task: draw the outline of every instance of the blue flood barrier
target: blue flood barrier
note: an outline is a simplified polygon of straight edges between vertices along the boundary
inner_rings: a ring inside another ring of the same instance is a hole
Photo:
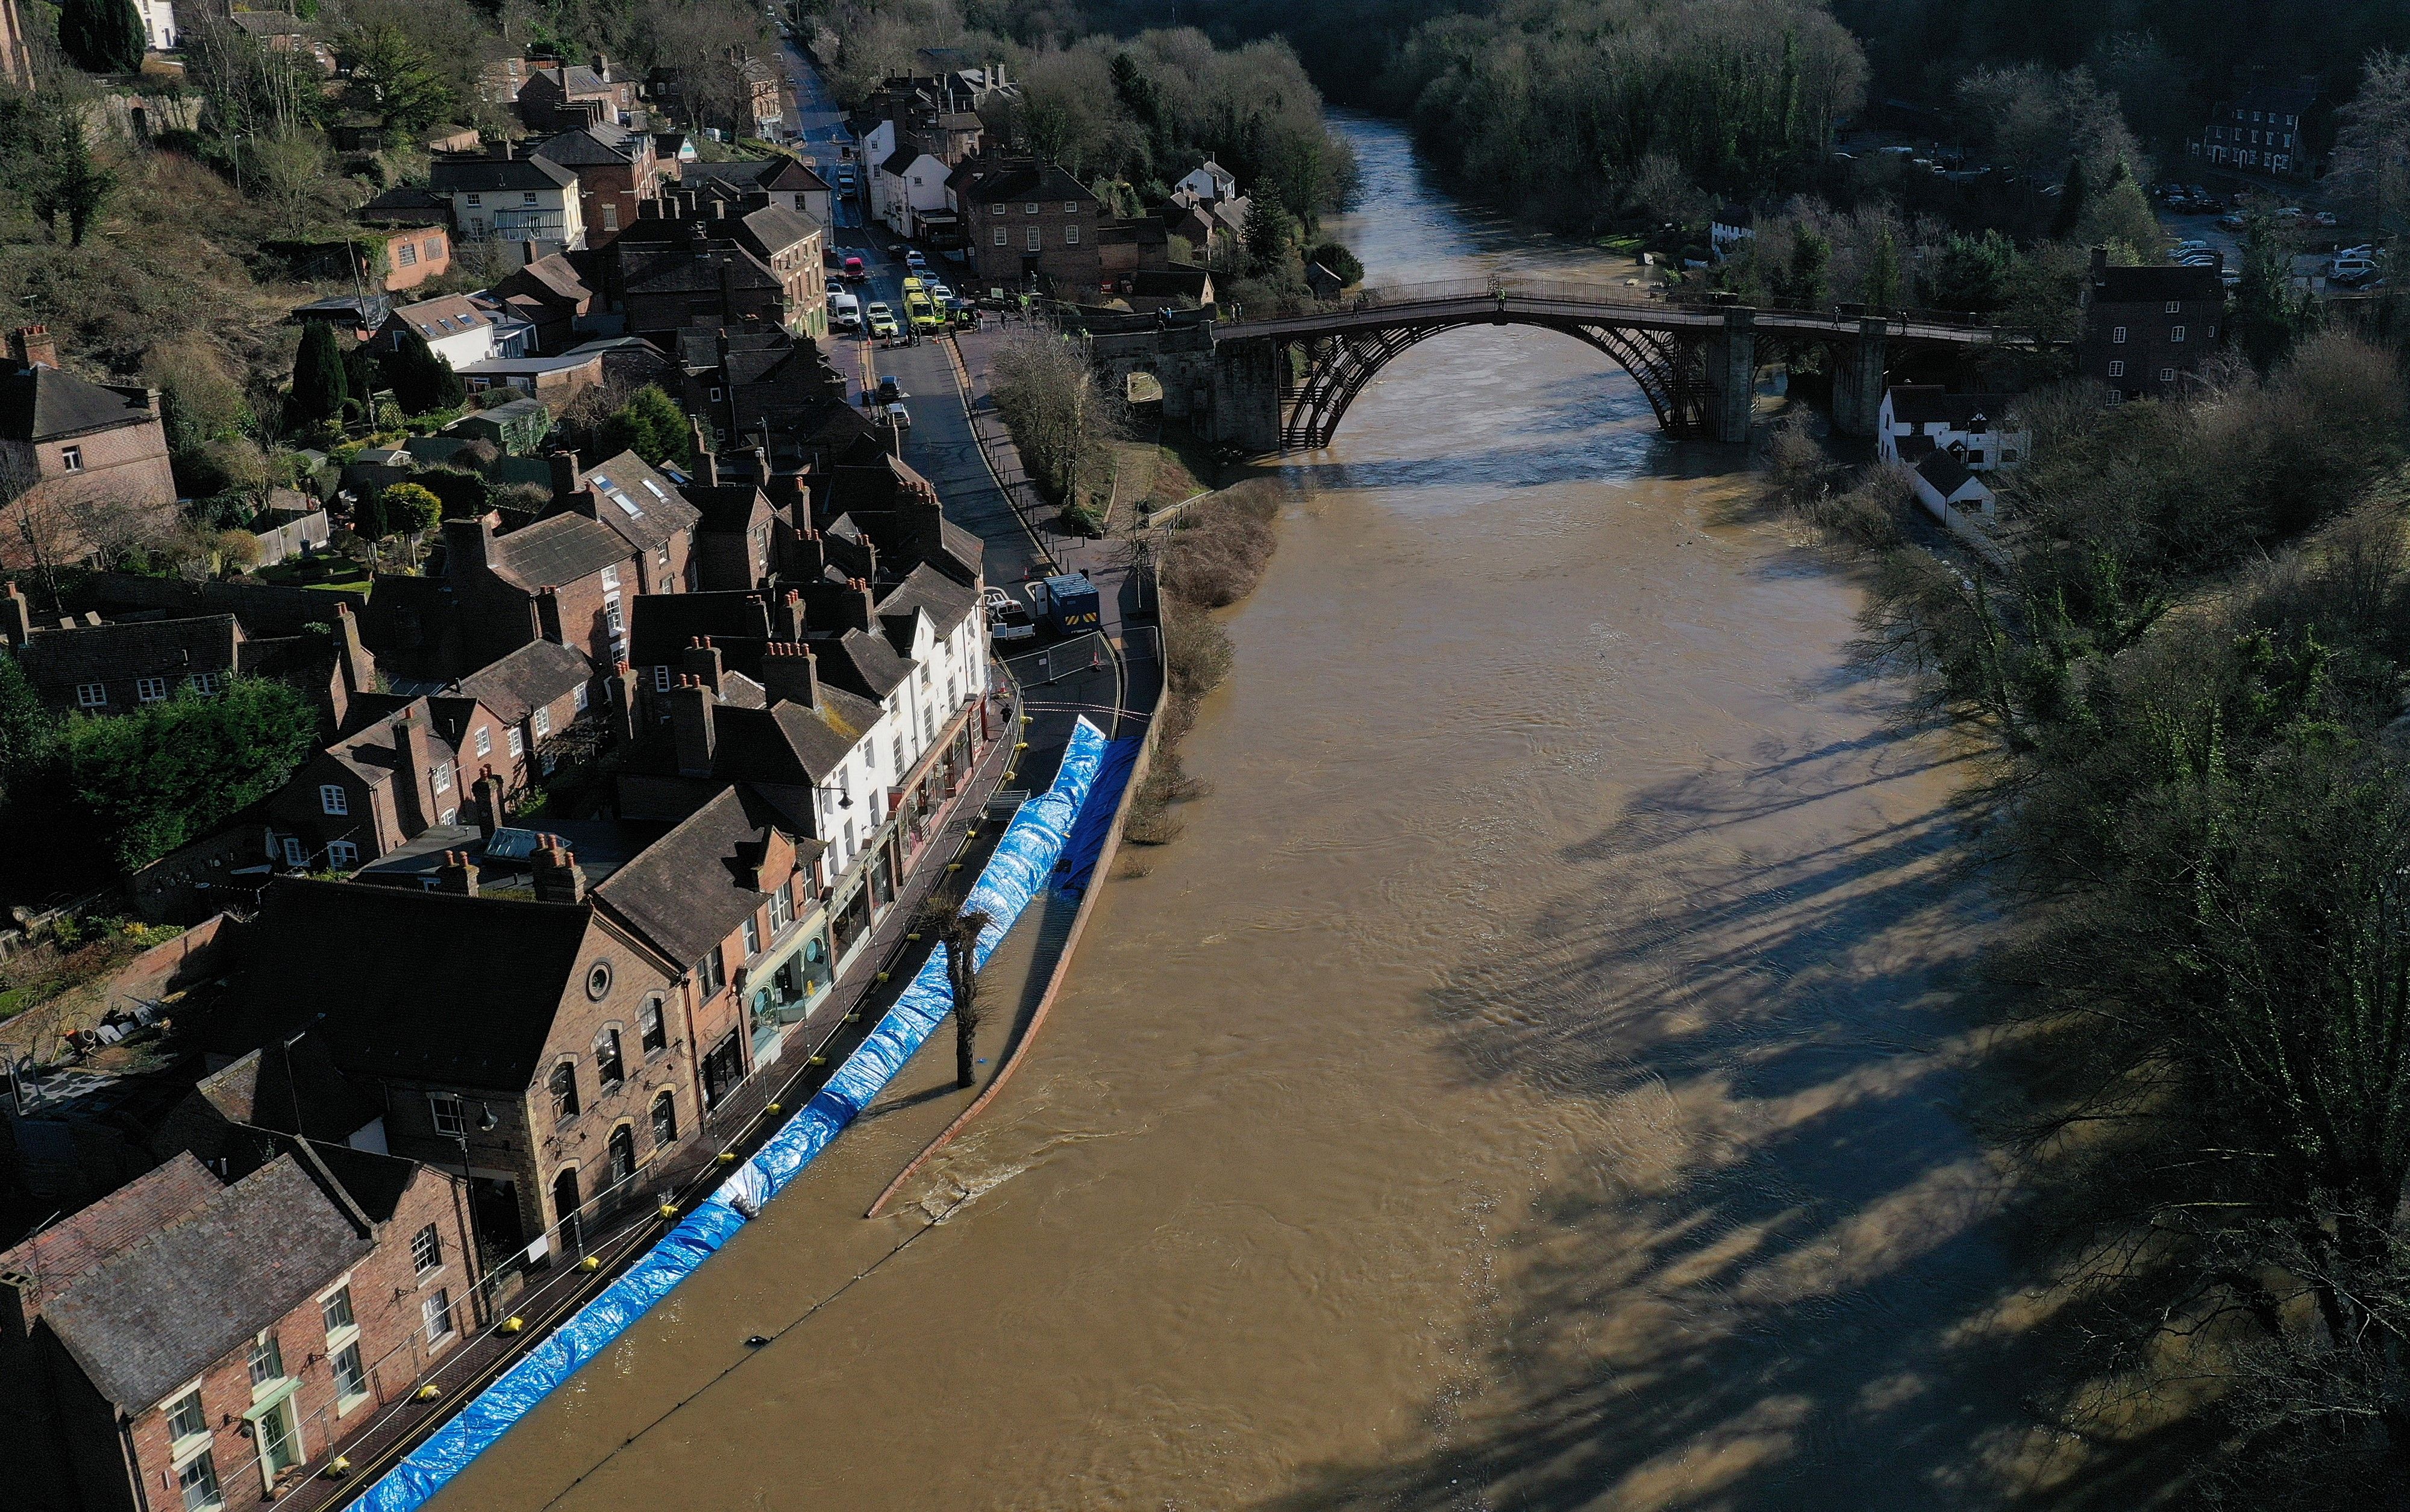
[[[944,947],[940,945],[873,1031],[802,1110],[754,1156],[625,1273],[514,1365],[353,1504],[370,1512],[414,1512],[691,1273],[811,1162],[909,1061],[951,1010]],[[1107,746],[1100,730],[1082,717],[1076,724],[1053,784],[1044,795],[1023,805],[965,900],[965,908],[990,914],[974,953],[981,966],[1052,873],[1105,761]]]
[[[1144,744],[1144,737],[1126,737],[1107,745],[1096,775],[1057,863],[1058,888],[1066,896],[1080,897],[1087,890],[1119,809],[1122,794]]]

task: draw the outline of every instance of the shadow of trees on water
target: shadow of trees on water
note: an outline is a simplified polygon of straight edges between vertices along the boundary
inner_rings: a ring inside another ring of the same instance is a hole
[[[1528,1086],[1558,1114],[1548,1188],[1494,1239],[1498,1301],[1472,1338],[1432,1341],[1463,1367],[1429,1403],[1424,1431],[1375,1461],[1313,1466],[1268,1512],[1332,1508],[2062,1508],[2074,1512],[2146,1505],[2172,1477],[2173,1444],[2083,1445],[2047,1422],[2049,1354],[2008,1166],[1970,1134],[1962,1112],[1985,1067],[1977,966],[1993,923],[1983,874],[1964,861],[1954,817],[1931,795],[1962,766],[1933,740],[1896,743],[1885,736],[1760,749],[1745,767],[1712,767],[1647,788],[1604,830],[1556,857],[1570,880],[1535,926],[1471,958],[1430,999],[1461,1077]]]

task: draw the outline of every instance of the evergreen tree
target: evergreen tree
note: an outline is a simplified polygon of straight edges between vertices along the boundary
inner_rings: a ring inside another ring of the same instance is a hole
[[[692,432],[688,417],[661,387],[647,385],[604,422],[601,442],[606,455],[632,451],[648,465],[657,466],[665,461],[685,461],[690,458]]]
[[[1794,225],[1788,269],[1777,281],[1776,297],[1789,309],[1812,311],[1822,308],[1827,301],[1831,244],[1822,233],[1803,222]]]
[[[331,324],[314,320],[306,326],[296,360],[286,418],[289,429],[340,418],[351,392],[345,361],[337,344]]]
[[[2089,189],[2088,179],[2082,157],[2070,157],[2061,188],[2059,202],[2054,213],[2049,234],[2054,240],[2063,240],[2074,234],[2082,222]]]
[[[1245,225],[1245,247],[1252,270],[1261,273],[1279,268],[1299,228],[1295,217],[1284,207],[1259,193],[1250,207]]]
[[[138,72],[147,48],[147,31],[133,0],[64,0],[59,16],[59,36],[62,48],[79,67],[95,74],[123,74]]]
[[[0,804],[11,801],[32,786],[49,767],[59,744],[59,721],[45,706],[14,656],[0,652]]]
[[[1886,311],[1895,308],[1901,300],[1901,264],[1895,240],[1889,225],[1879,227],[1862,290],[1862,300],[1871,311]]]
[[[379,368],[406,413],[415,414],[457,407],[466,400],[465,384],[443,358],[434,354],[422,335],[405,327],[395,350],[379,360]]]
[[[390,385],[383,375],[374,349],[370,343],[362,342],[343,355],[347,392],[350,402],[356,407],[362,417],[366,417],[377,389]]]

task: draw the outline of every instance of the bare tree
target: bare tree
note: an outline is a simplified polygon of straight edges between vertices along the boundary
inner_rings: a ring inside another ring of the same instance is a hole
[[[968,1088],[975,1080],[976,1037],[983,1014],[977,978],[976,947],[980,934],[993,920],[985,911],[965,909],[963,894],[947,889],[932,895],[922,907],[922,927],[934,934],[948,952],[948,974],[956,1027],[956,1068],[958,1087]]]

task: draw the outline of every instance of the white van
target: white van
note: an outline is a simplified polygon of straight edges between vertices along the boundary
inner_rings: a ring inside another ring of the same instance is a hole
[[[856,296],[844,290],[832,288],[828,296],[828,311],[832,329],[849,331],[860,328],[862,322],[861,305]]]

